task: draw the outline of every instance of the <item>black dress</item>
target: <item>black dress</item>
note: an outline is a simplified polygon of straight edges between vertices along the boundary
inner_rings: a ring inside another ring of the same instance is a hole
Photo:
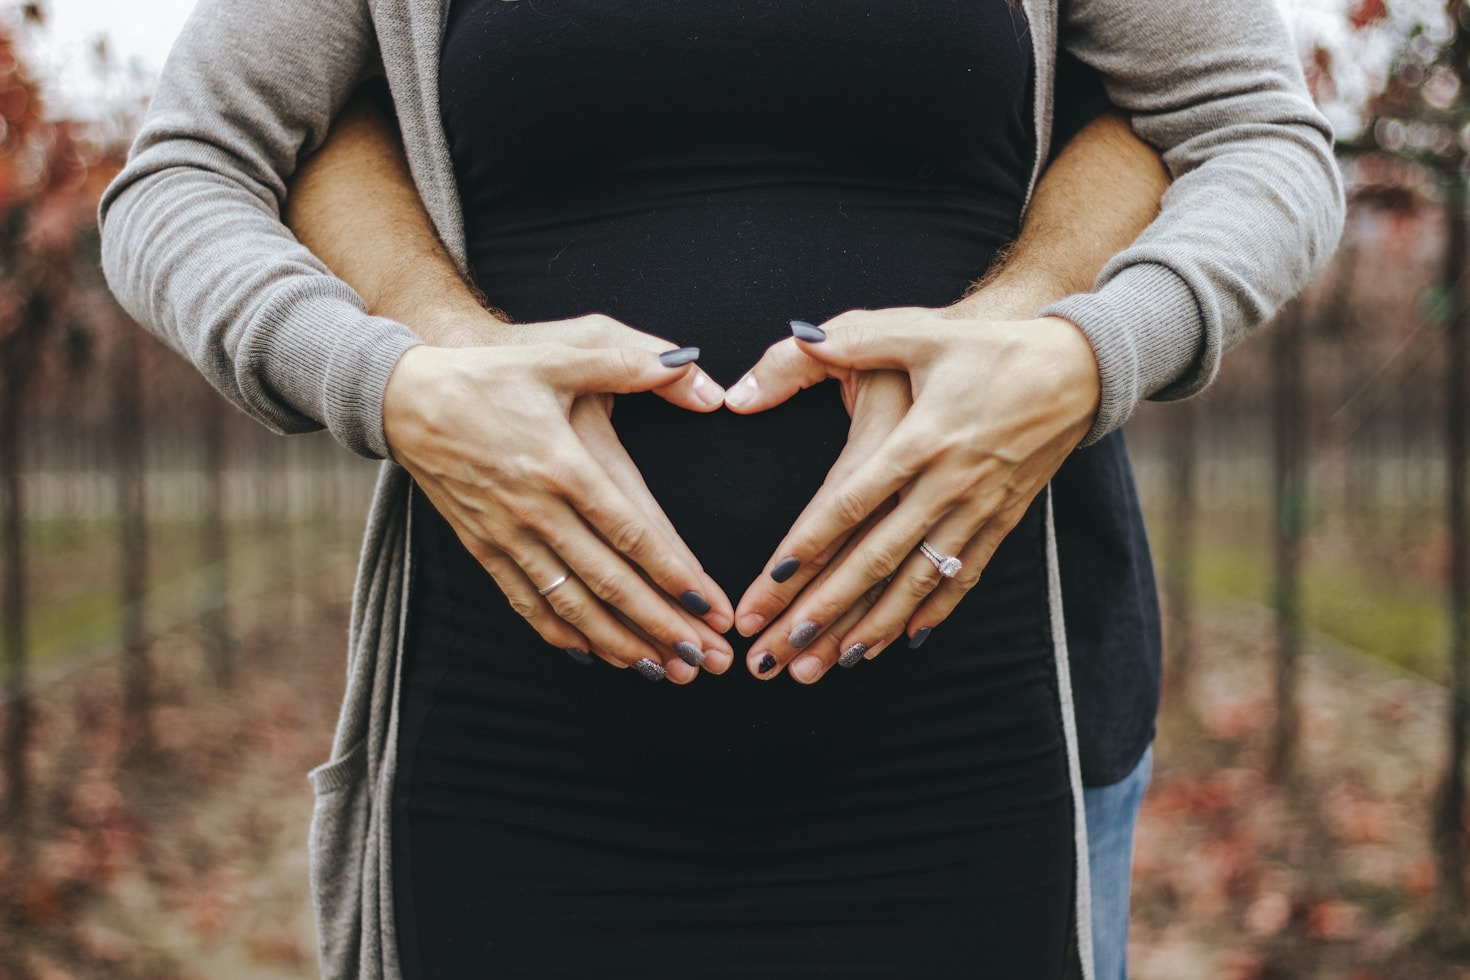
[[[419,493],[411,529],[414,571],[404,666],[394,818],[395,916],[406,977],[1061,976],[1067,946],[1074,879],[1073,813],[1048,624],[1041,510],[1035,506],[999,551],[977,588],[918,652],[897,647],[810,687],[749,677],[738,637],[735,668],[682,689],[598,664],[586,668],[547,646],[521,621]],[[818,322],[848,308],[951,304],[1017,230],[1032,164],[1031,41],[1023,12],[1001,0],[729,0],[725,1],[455,0],[442,52],[441,104],[464,209],[469,257],[478,284],[493,303],[523,323],[601,312],[704,353],[701,363],[720,384],[732,384],[797,317]],[[650,395],[619,398],[613,422],[654,495],[711,575],[736,599],[756,576],[843,446],[848,420],[834,384],[820,385],[757,417],[683,412]]]

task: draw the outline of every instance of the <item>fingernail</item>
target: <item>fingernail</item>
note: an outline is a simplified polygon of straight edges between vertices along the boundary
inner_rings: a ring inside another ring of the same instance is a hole
[[[869,649],[868,644],[856,643],[843,652],[838,661],[839,665],[845,668],[850,668],[862,661],[864,655]]]
[[[694,667],[701,667],[707,655],[693,643],[685,641],[674,645],[674,652],[686,663]]]
[[[753,401],[758,389],[758,382],[753,374],[746,374],[737,384],[727,391],[725,400],[728,405],[737,408],[743,407]]]
[[[739,618],[737,625],[738,632],[743,636],[749,637],[754,635],[764,628],[767,620],[756,614],[747,614]]]
[[[663,680],[667,673],[666,669],[648,657],[635,662],[632,666],[648,680],[654,682]]]
[[[910,649],[918,649],[928,638],[932,631],[932,627],[925,627],[917,631],[910,639],[908,645]]]
[[[827,333],[820,328],[806,321],[798,320],[791,320],[790,325],[793,334],[797,339],[811,343],[819,343],[828,339]]]
[[[587,652],[577,648],[566,648],[565,653],[572,659],[579,664],[586,666],[594,663],[594,658]]]
[[[698,371],[691,387],[693,392],[702,404],[712,407],[722,404],[725,399],[723,391],[719,390],[706,373],[702,371]]]
[[[812,683],[821,677],[821,662],[816,656],[804,655],[793,662],[787,672],[797,681],[803,683]]]
[[[697,592],[691,590],[683,593],[680,597],[680,601],[687,610],[697,616],[703,616],[711,611],[711,604]]]
[[[722,673],[727,670],[733,661],[733,657],[724,651],[716,650],[705,650],[705,656],[704,669],[713,673]]]
[[[771,570],[770,577],[778,583],[783,583],[792,577],[801,566],[800,560],[795,557],[787,557]]]
[[[679,367],[696,361],[700,356],[700,347],[684,347],[662,353],[658,356],[660,363],[667,368]]]
[[[820,631],[819,625],[812,621],[804,621],[791,631],[788,637],[788,644],[797,649],[803,649],[812,642]]]
[[[777,666],[777,661],[773,654],[767,653],[761,659],[758,666],[758,672],[763,675],[768,673]]]

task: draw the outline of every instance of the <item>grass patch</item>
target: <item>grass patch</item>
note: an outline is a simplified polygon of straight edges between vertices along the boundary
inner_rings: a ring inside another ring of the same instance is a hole
[[[1397,665],[1438,681],[1443,679],[1449,627],[1442,595],[1422,582],[1409,581],[1367,561],[1330,561],[1313,557],[1308,549],[1301,567],[1302,609],[1304,621],[1310,628]],[[1200,600],[1236,598],[1274,605],[1275,569],[1270,548],[1217,533],[1201,534],[1197,549],[1194,581]]]
[[[40,668],[100,649],[121,643],[122,617],[115,525],[98,521],[94,527],[28,527],[30,593],[27,627],[30,664]],[[358,525],[305,520],[293,527],[289,539],[278,526],[267,532],[253,524],[231,529],[228,576],[231,596],[238,597],[257,594],[279,584],[279,571],[287,564],[294,578],[308,575],[326,563],[356,550]],[[205,594],[197,527],[191,524],[161,524],[148,527],[149,563],[144,615],[147,630],[154,633],[192,620],[201,614],[209,597]]]

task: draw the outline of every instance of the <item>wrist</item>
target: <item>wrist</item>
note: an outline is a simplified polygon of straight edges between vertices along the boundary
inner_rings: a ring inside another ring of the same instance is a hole
[[[419,391],[425,372],[431,370],[430,365],[435,356],[434,348],[423,344],[405,349],[394,366],[383,389],[382,410],[382,425],[389,458],[401,465],[405,462],[401,450],[404,436],[413,426],[412,420],[420,405]]]
[[[501,314],[482,303],[478,295],[456,275],[431,273],[409,277],[400,275],[392,285],[387,285],[364,297],[372,313],[404,324],[429,345],[440,347],[484,346],[498,342],[507,323]]]
[[[1066,283],[1042,270],[1020,270],[1007,267],[995,278],[983,280],[952,307],[965,316],[993,320],[1034,320],[1042,309],[1074,292]]]
[[[1037,319],[1027,324],[1028,331],[1035,335],[1038,351],[1054,374],[1059,392],[1071,407],[1078,421],[1085,422],[1087,430],[1091,428],[1101,405],[1101,371],[1098,359],[1090,341],[1080,326],[1064,317],[1054,315]]]

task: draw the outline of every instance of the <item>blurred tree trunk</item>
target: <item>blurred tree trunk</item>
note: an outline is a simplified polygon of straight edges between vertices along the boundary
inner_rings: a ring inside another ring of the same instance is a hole
[[[1276,560],[1275,601],[1277,616],[1277,648],[1276,718],[1271,766],[1272,779],[1288,786],[1292,781],[1299,729],[1296,691],[1301,631],[1299,565],[1306,504],[1305,475],[1303,336],[1306,322],[1300,299],[1282,311],[1274,331],[1273,386],[1274,499],[1276,514],[1275,554]]]
[[[217,684],[227,687],[232,683],[237,645],[231,626],[229,611],[229,556],[226,511],[227,502],[226,469],[228,460],[226,414],[228,403],[213,390],[205,388],[201,410],[202,459],[206,476],[205,498],[201,532],[204,602],[204,624],[210,669]]]
[[[139,330],[123,322],[113,356],[113,429],[115,476],[119,525],[119,596],[121,607],[125,681],[124,707],[133,754],[147,755],[153,746],[149,716],[152,681],[146,628],[147,538],[144,457],[144,418],[142,408]]]
[[[1192,399],[1168,406],[1167,442],[1170,471],[1169,517],[1165,542],[1165,588],[1168,624],[1165,687],[1174,709],[1185,708],[1191,650],[1193,622],[1193,582],[1196,529],[1198,518],[1197,496],[1198,440],[1197,407]]]
[[[5,666],[6,720],[4,759],[6,782],[5,819],[8,824],[21,823],[29,809],[30,783],[27,763],[32,713],[28,680],[27,619],[27,568],[23,519],[25,507],[21,473],[26,393],[36,368],[38,334],[49,318],[49,307],[43,295],[35,292],[23,307],[20,321],[0,345],[0,539],[3,543],[5,561],[3,598],[1,604]]]
[[[1467,554],[1466,468],[1467,448],[1466,418],[1467,406],[1466,386],[1470,381],[1470,358],[1467,354],[1467,298],[1464,280],[1470,243],[1467,239],[1465,178],[1456,170],[1448,174],[1446,199],[1447,243],[1445,281],[1450,313],[1447,329],[1448,357],[1446,367],[1448,519],[1451,542],[1451,563],[1448,601],[1451,621],[1449,756],[1435,821],[1435,849],[1438,866],[1437,912],[1439,935],[1450,943],[1466,938],[1465,847],[1465,763],[1467,734],[1470,730],[1470,603],[1470,558]],[[1464,47],[1463,26],[1457,28],[1457,48]]]
[[[293,521],[293,489],[291,482],[293,471],[292,451],[296,444],[293,440],[277,437],[271,440],[272,448],[273,495],[272,500],[273,519],[279,530],[280,537],[276,549],[278,563],[273,574],[286,589],[286,601],[284,605],[284,626],[289,631],[293,628],[298,616],[296,587],[297,559],[295,552],[297,536]]]

